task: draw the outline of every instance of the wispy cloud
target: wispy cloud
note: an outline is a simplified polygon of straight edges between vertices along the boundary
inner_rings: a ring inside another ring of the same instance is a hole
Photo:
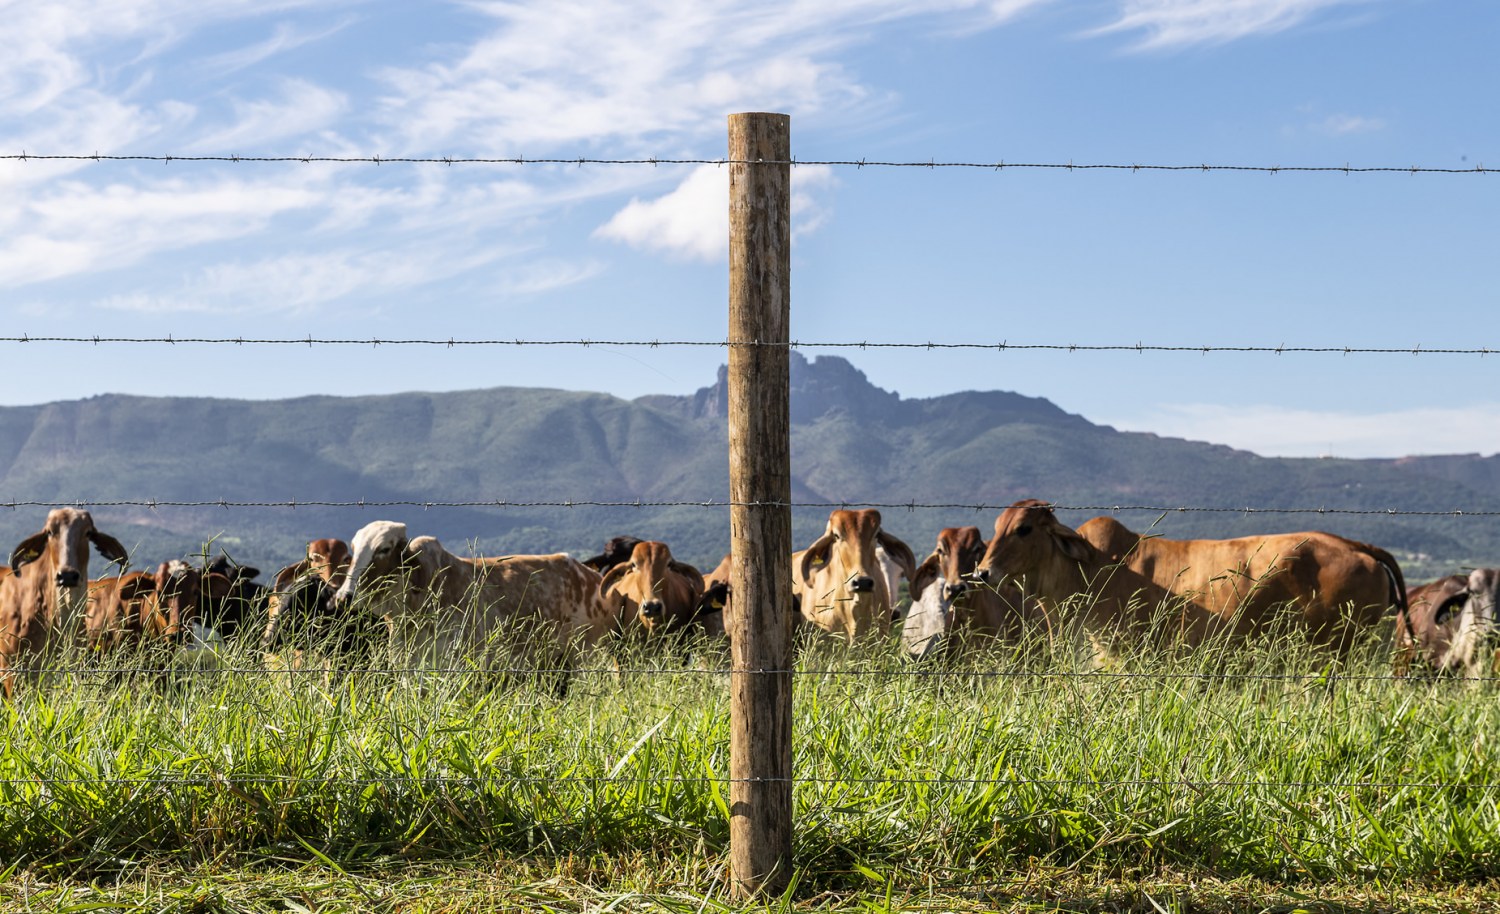
[[[633,199],[595,232],[596,236],[642,249],[693,260],[714,261],[727,257],[728,213],[728,171],[722,167],[706,165],[697,167],[676,189],[651,200]],[[827,166],[802,166],[792,170],[792,212],[794,237],[812,230],[820,224],[825,212],[816,199],[817,191],[832,185],[832,172]]]
[[[235,50],[202,58],[195,66],[200,71],[221,76],[251,67],[273,57],[306,45],[320,41],[340,32],[356,20],[351,17],[347,17],[329,26],[318,29],[304,29],[291,22],[278,23],[270,36],[264,40]]]
[[[641,148],[680,148],[722,128],[722,116],[733,110],[776,110],[799,114],[861,111],[884,102],[841,63],[837,52],[867,40],[885,22],[926,20],[935,27],[982,17],[991,24],[1049,0],[827,0],[817,3],[794,0],[748,4],[735,0],[704,0],[690,5],[668,0],[560,0],[546,5],[483,1],[471,5],[487,22],[478,39],[456,57],[418,67],[389,67],[380,74],[390,90],[382,100],[384,125],[402,138],[406,150],[448,150],[460,137],[466,146],[510,155],[605,143]]]
[[[1340,136],[1380,131],[1386,127],[1386,122],[1380,118],[1346,114],[1333,114],[1314,124],[1314,131],[1333,136]]]
[[[1339,7],[1368,4],[1379,0],[1124,0],[1122,10],[1116,20],[1096,30],[1095,34],[1118,32],[1142,33],[1136,49],[1161,49],[1197,45],[1222,44],[1253,36],[1281,32],[1299,25],[1320,12]]]
[[[189,153],[221,153],[273,148],[277,142],[315,132],[331,126],[347,111],[349,104],[346,95],[300,79],[283,79],[275,83],[275,96],[253,101],[237,101],[233,103],[233,117],[229,125],[200,137],[183,148]]]
[[[1292,409],[1265,405],[1251,406],[1212,404],[1165,404],[1145,413],[1108,422],[1121,430],[1152,432],[1166,436],[1224,444],[1266,456],[1398,457],[1421,454],[1500,453],[1500,403],[1484,403],[1470,406],[1364,412]],[[1411,429],[1422,429],[1420,447],[1411,446]]]

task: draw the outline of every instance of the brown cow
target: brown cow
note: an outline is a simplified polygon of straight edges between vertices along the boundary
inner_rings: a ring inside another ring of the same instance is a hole
[[[70,508],[52,509],[41,532],[26,538],[10,552],[10,575],[0,577],[0,680],[7,696],[14,691],[13,673],[18,658],[25,653],[46,654],[52,644],[84,637],[90,542],[104,558],[124,563],[128,556],[120,542],[96,529],[89,511]]]
[[[1231,622],[1238,635],[1250,636],[1290,625],[1304,631],[1312,642],[1345,654],[1361,631],[1375,625],[1394,608],[1404,605],[1404,584],[1398,562],[1383,549],[1323,532],[1305,532],[1210,540],[1175,540],[1136,534],[1111,517],[1096,517],[1079,526],[1078,533],[1112,561],[1122,561],[1132,570],[1175,593],[1191,599]]]
[[[984,582],[999,584],[1003,577],[1021,578],[1026,592],[1034,595],[1052,617],[1062,619],[1067,608],[1078,613],[1078,624],[1091,646],[1095,664],[1119,653],[1119,648],[1144,638],[1162,647],[1180,643],[1193,648],[1224,633],[1223,620],[1199,605],[1172,592],[1104,555],[1075,531],[1059,522],[1046,502],[1030,499],[1016,502],[1000,514],[995,523],[995,533],[975,574]]]
[[[1407,607],[1398,614],[1394,636],[1397,672],[1406,673],[1413,660],[1419,656],[1437,672],[1456,674],[1475,679],[1494,675],[1499,660],[1500,622],[1496,616],[1497,599],[1500,595],[1500,569],[1480,568],[1467,575],[1454,575],[1410,589],[1407,594]]]
[[[667,544],[655,541],[641,541],[634,546],[627,560],[614,566],[603,578],[600,586],[606,604],[616,612],[620,629],[626,632],[642,626],[647,634],[666,634],[685,630],[693,623],[705,586],[704,577],[695,567],[674,560]]]
[[[165,626],[160,624],[161,615],[156,610],[157,577],[151,573],[135,571],[90,582],[88,597],[87,642],[91,651],[100,654],[137,643],[164,630]]]
[[[909,655],[918,659],[943,653],[954,640],[968,640],[969,634],[1013,643],[1035,633],[1046,634],[1051,628],[1037,601],[1025,599],[1020,589],[1008,580],[996,586],[973,583],[973,574],[988,548],[977,527],[945,528],[939,532],[934,550],[917,568],[910,584],[912,602],[902,627],[902,642]]]
[[[393,644],[404,661],[420,664],[449,664],[466,656],[486,667],[507,653],[508,642],[539,663],[570,667],[580,646],[592,646],[613,627],[615,617],[600,597],[601,576],[566,554],[516,555],[499,558],[462,558],[447,552],[435,538],[426,536],[408,540],[405,524],[377,520],[360,529],[351,540],[352,569],[334,597],[337,603],[364,596],[368,610],[385,618]]]
[[[882,529],[879,510],[836,510],[831,513],[825,533],[808,548],[792,555],[793,592],[799,598],[802,617],[826,632],[842,634],[852,642],[873,631],[883,635],[889,634],[895,601],[877,553],[882,548],[910,581],[915,575],[915,558],[907,544]]]

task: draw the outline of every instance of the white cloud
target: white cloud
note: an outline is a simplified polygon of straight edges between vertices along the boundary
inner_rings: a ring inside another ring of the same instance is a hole
[[[1218,443],[1267,456],[1302,457],[1396,457],[1420,454],[1500,453],[1500,402],[1460,407],[1442,407],[1369,412],[1296,409],[1266,405],[1166,404],[1123,420],[1104,420],[1122,430],[1152,432],[1166,436]]]
[[[1345,114],[1335,114],[1327,117],[1317,123],[1314,129],[1318,132],[1334,136],[1339,136],[1379,131],[1385,128],[1386,124],[1384,120],[1379,118]]]
[[[234,112],[233,121],[229,126],[202,136],[183,148],[187,154],[214,154],[237,153],[250,149],[274,148],[278,141],[311,133],[331,126],[348,108],[348,99],[343,93],[327,89],[301,79],[284,79],[277,82],[277,97],[253,101],[237,101],[233,103]]]
[[[665,147],[723,134],[725,114],[738,110],[778,110],[800,115],[819,113],[845,116],[881,102],[834,58],[837,51],[867,40],[882,23],[925,18],[936,25],[955,19],[993,23],[1050,0],[781,0],[749,4],[736,0],[706,0],[688,5],[675,0],[559,0],[546,4],[483,2],[470,4],[493,23],[461,56],[420,67],[390,67],[380,74],[391,90],[383,101],[383,122],[404,140],[404,149],[450,151],[454,140],[501,155],[540,155],[563,147],[609,143],[666,156]]]
[[[222,313],[267,314],[305,311],[357,295],[382,295],[456,275],[505,255],[500,249],[459,253],[430,245],[404,247],[400,252],[341,249],[305,254],[290,254],[212,264],[189,276],[174,291],[137,291],[108,297],[96,303],[102,308],[149,314],[180,313]]]
[[[708,261],[721,260],[727,257],[729,182],[728,169],[719,166],[698,166],[675,190],[653,200],[633,199],[595,232],[596,236],[642,249],[690,259]],[[817,201],[815,192],[834,183],[831,169],[826,166],[800,166],[792,169],[792,225],[794,237],[815,229],[824,219],[824,211]]]
[[[1137,49],[1154,49],[1206,44],[1222,44],[1255,35],[1279,32],[1295,27],[1321,11],[1343,6],[1366,4],[1375,0],[1124,0],[1122,12],[1115,21],[1098,29],[1096,33],[1123,32],[1143,32],[1144,36],[1137,45]]]
[[[317,30],[301,30],[294,23],[285,22],[278,24],[271,36],[261,42],[231,51],[203,58],[195,67],[201,72],[210,72],[223,75],[250,67],[272,57],[328,37],[342,30],[354,22],[353,18],[346,18],[328,27]]]
[[[157,252],[247,235],[264,229],[278,215],[310,208],[320,200],[321,194],[275,178],[255,182],[232,180],[207,181],[163,180],[147,184],[94,187],[75,181],[62,182],[29,197],[0,204],[0,283],[15,287],[75,274],[129,266]]]

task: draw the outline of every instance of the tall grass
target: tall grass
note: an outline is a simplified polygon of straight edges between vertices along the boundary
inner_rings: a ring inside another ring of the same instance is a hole
[[[902,661],[896,644],[804,645],[795,686],[796,857],[804,885],[848,888],[893,883],[970,885],[1039,865],[1137,873],[1168,869],[1277,880],[1474,879],[1500,876],[1500,708],[1494,688],[1431,680],[1394,681],[1378,644],[1336,666],[1287,639],[1246,651],[1219,647],[1187,655],[1140,654],[1093,673],[1076,667],[1066,654],[1004,647],[922,667]],[[700,643],[691,661],[636,645],[591,658],[560,698],[548,682],[463,667],[420,673],[386,668],[326,676],[311,660],[299,671],[271,670],[250,650],[230,650],[215,666],[165,675],[138,671],[142,657],[62,658],[84,670],[23,685],[15,702],[0,709],[0,859],[89,873],[165,857],[188,866],[226,860],[332,864],[341,868],[404,861],[625,856],[692,873],[727,849],[728,714],[724,656]]]

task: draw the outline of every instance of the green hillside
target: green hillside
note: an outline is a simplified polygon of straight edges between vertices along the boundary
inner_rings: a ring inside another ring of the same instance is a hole
[[[315,397],[263,402],[109,395],[43,406],[0,408],[0,501],[452,501],[723,501],[728,495],[722,370],[717,383],[687,397],[654,396],[628,402],[605,394],[519,388],[347,398]],[[829,356],[809,362],[793,354],[793,493],[796,501],[992,504],[1035,496],[1070,505],[1169,505],[1492,511],[1500,510],[1500,457],[1459,456],[1384,460],[1270,459],[1216,445],[1116,431],[1062,411],[1048,401],[1004,392],[966,392],[928,399],[905,399],[873,386],[846,360]],[[307,539],[349,535],[371,519],[395,519],[443,539],[453,550],[594,552],[605,539],[620,532],[667,540],[687,560],[711,566],[729,547],[726,507],[324,508],[303,506],[246,508],[96,507],[96,522],[135,550],[141,564],[200,550],[206,541],[268,571],[298,556]],[[1485,517],[1360,515],[1256,515],[1198,512],[1162,517],[1156,529],[1171,536],[1225,536],[1298,529],[1324,529],[1381,544],[1401,555],[1413,579],[1500,558],[1500,523]],[[993,523],[995,511],[889,508],[885,525],[924,555],[943,526]],[[0,540],[7,545],[38,529],[45,509],[23,507],[0,513]],[[827,509],[798,509],[794,530],[799,545],[820,533]],[[1144,528],[1159,520],[1154,514],[1121,512],[1125,522]],[[1073,511],[1062,516],[1075,524],[1096,512]]]

